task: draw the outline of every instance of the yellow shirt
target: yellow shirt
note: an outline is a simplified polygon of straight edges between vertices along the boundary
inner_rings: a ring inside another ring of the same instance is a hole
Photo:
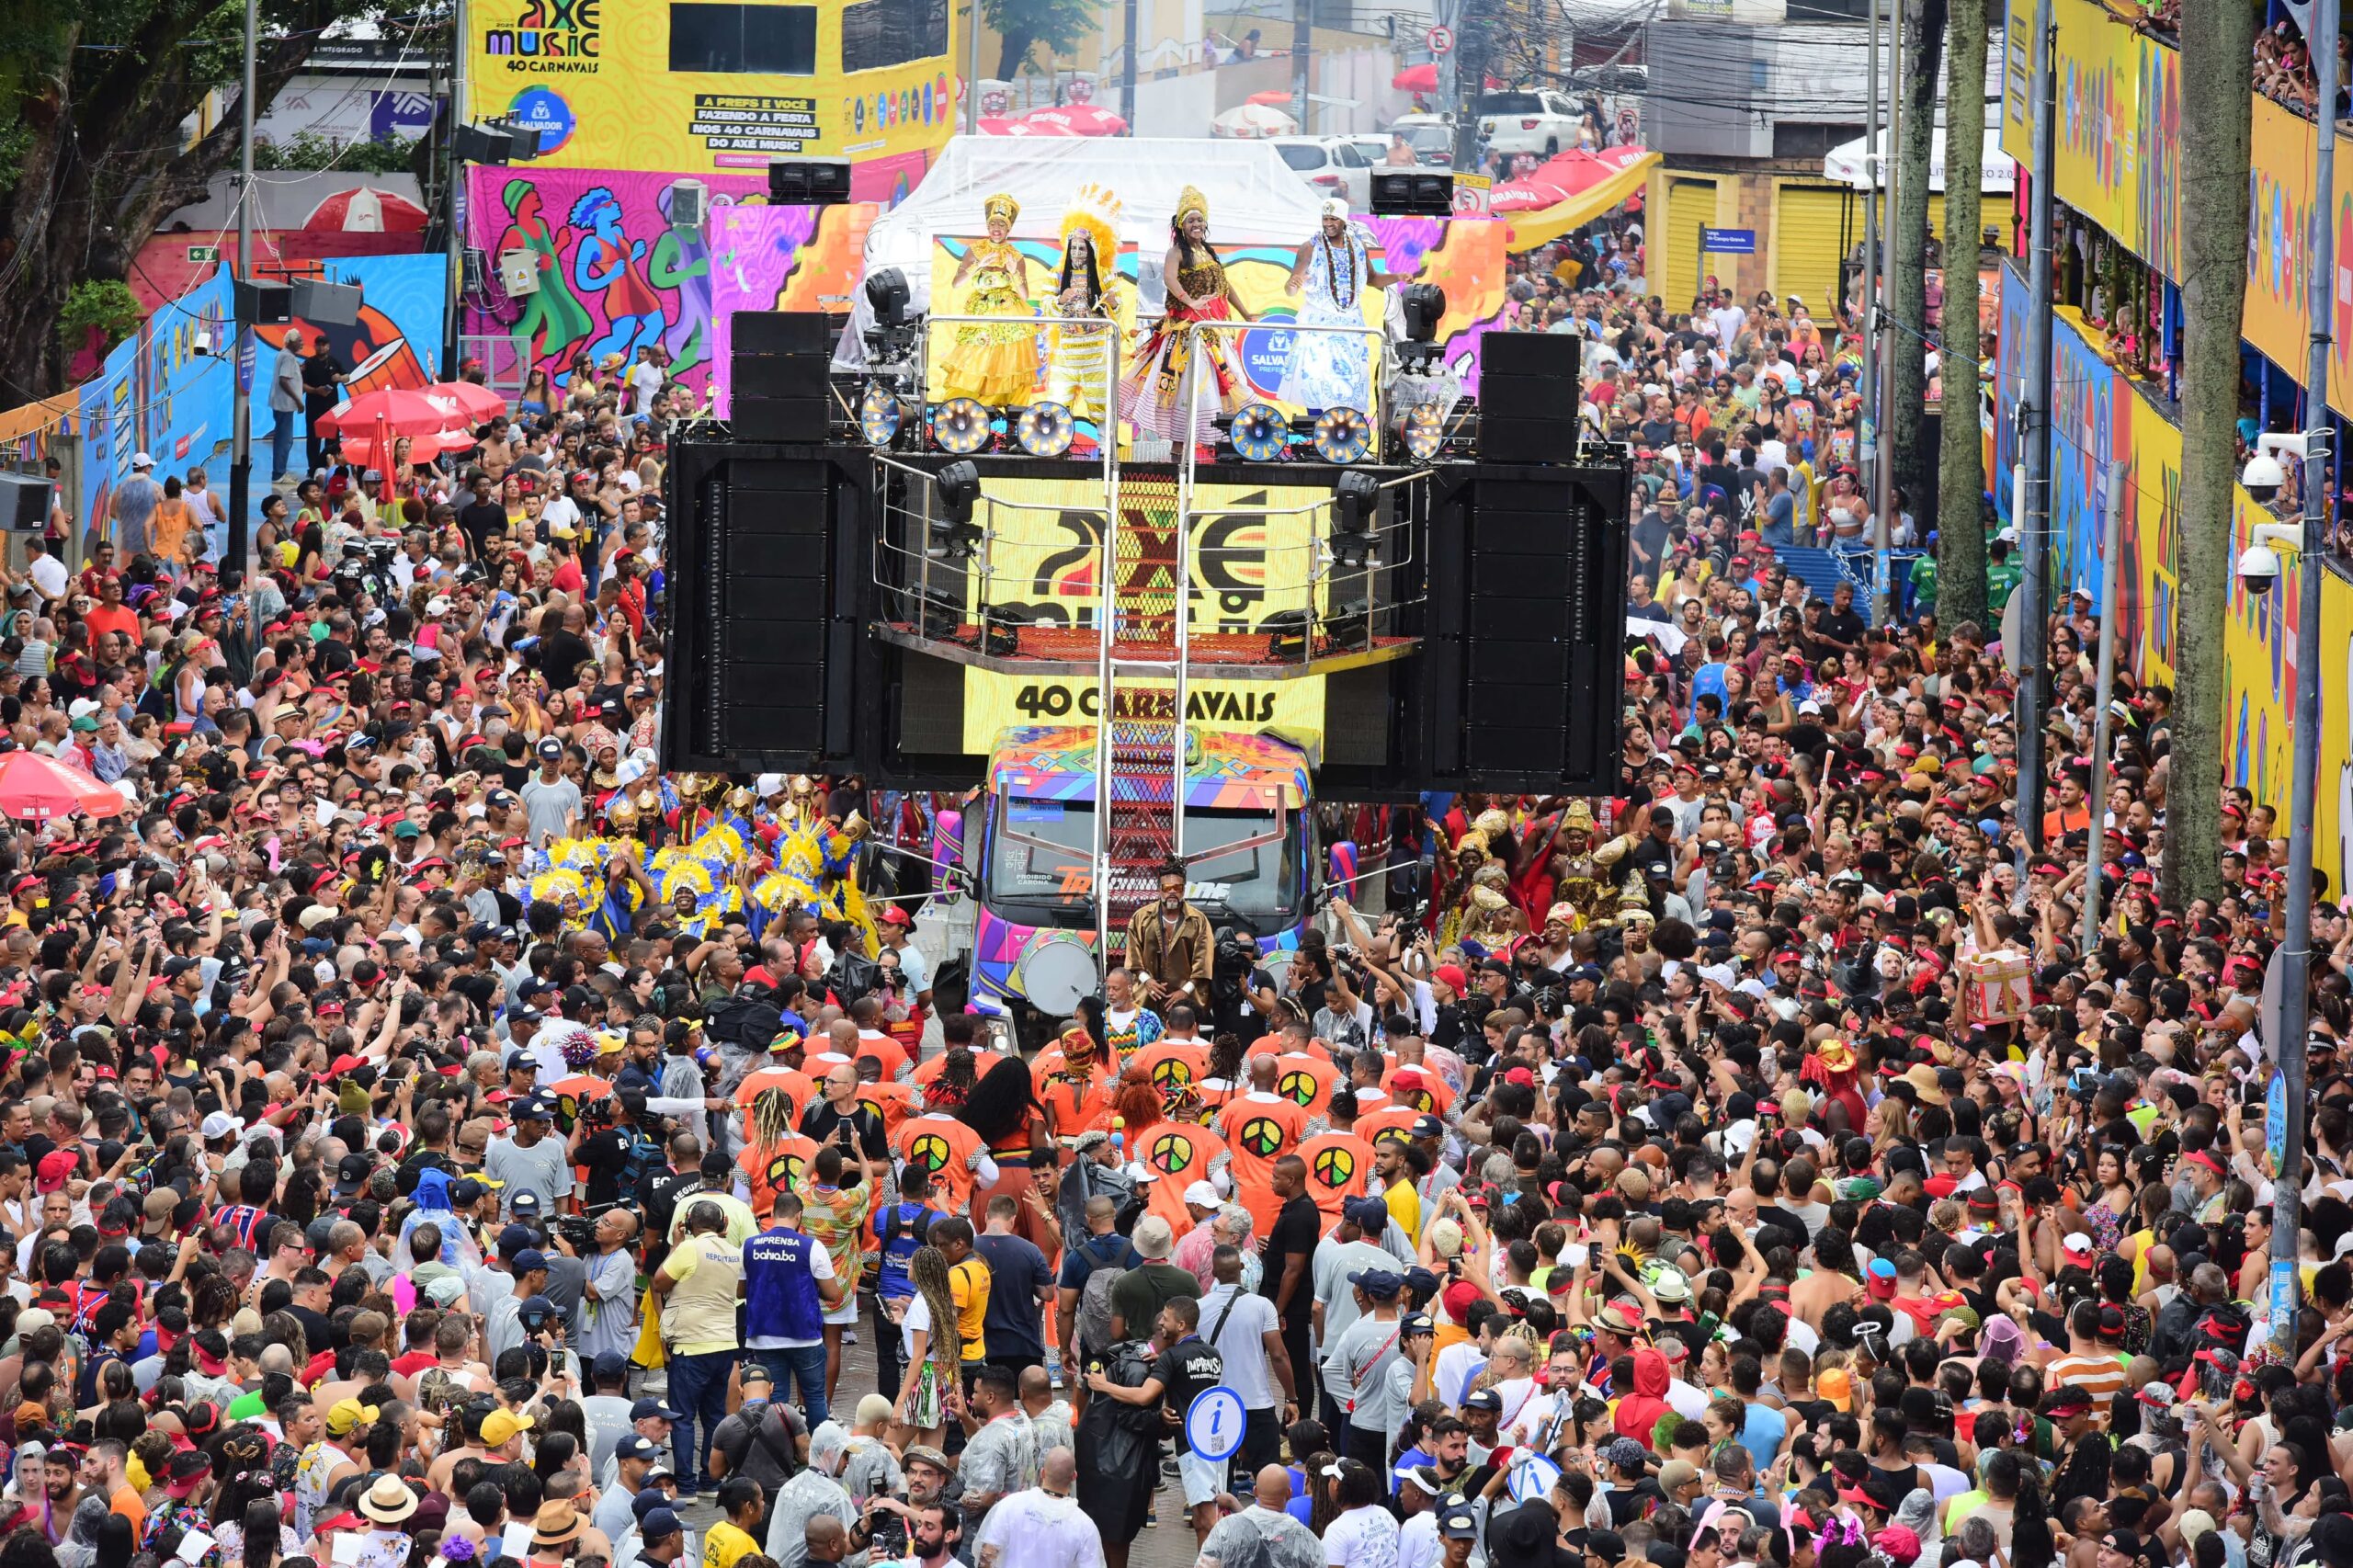
[[[1384,1199],[1393,1219],[1407,1237],[1419,1239],[1420,1232],[1420,1200],[1414,1186],[1410,1180],[1402,1180],[1388,1188],[1384,1195]]]
[[[986,1265],[976,1257],[968,1257],[949,1269],[951,1295],[958,1311],[962,1361],[978,1362],[986,1359],[984,1321],[993,1279]]]
[[[707,1568],[731,1568],[740,1558],[760,1551],[759,1544],[746,1532],[723,1519],[710,1528],[705,1536],[703,1556]]]

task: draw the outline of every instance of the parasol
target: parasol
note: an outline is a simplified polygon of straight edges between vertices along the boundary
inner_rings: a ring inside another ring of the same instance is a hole
[[[1122,134],[1127,129],[1127,122],[1116,113],[1089,104],[1076,104],[1040,108],[1025,117],[1023,123],[1075,136],[1106,136]]]
[[[112,816],[123,811],[128,803],[120,792],[72,766],[39,753],[19,750],[0,755],[0,815],[21,821],[41,821],[78,813],[97,817]]]
[[[1409,67],[1392,75],[1392,89],[1412,93],[1427,93],[1436,91],[1438,85],[1438,65],[1433,62]]]
[[[1212,136],[1233,139],[1259,139],[1295,134],[1299,126],[1291,116],[1269,106],[1252,102],[1237,106],[1217,116],[1211,122],[1211,132]]]

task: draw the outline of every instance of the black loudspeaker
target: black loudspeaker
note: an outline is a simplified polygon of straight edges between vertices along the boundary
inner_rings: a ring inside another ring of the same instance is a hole
[[[1480,411],[1478,453],[1482,462],[1521,463],[1574,462],[1579,440],[1581,345],[1574,335],[1545,333],[1490,333],[1482,339],[1478,403]]]
[[[774,159],[769,165],[769,198],[772,204],[824,206],[846,204],[850,200],[850,165],[847,161],[815,158]]]
[[[286,282],[270,280],[258,281],[238,278],[233,284],[233,302],[238,325],[251,327],[288,324],[293,320],[293,288]]]
[[[860,490],[830,458],[792,456],[741,439],[725,443],[679,442],[666,479],[673,626],[669,653],[676,695],[666,706],[661,753],[665,767],[686,771],[836,771],[855,762],[863,575],[856,532]]]
[[[1453,176],[1451,171],[1406,170],[1392,171],[1376,168],[1370,175],[1370,205],[1373,216],[1451,216],[1454,209]]]
[[[302,278],[292,285],[291,309],[293,315],[312,324],[356,326],[365,292],[358,287]]]
[[[745,439],[819,443],[827,437],[831,335],[831,319],[821,312],[742,312],[735,313],[731,363],[730,421],[738,437]]]
[[[1441,670],[1460,680],[1452,692],[1430,691],[1436,726],[1431,754],[1436,774],[1461,777],[1465,787],[1505,792],[1603,794],[1619,792],[1620,736],[1623,702],[1622,642],[1627,595],[1626,524],[1631,474],[1623,467],[1481,466],[1470,489],[1459,573],[1433,582],[1433,595],[1457,597],[1460,612],[1437,615],[1432,678]],[[1459,645],[1446,647],[1449,628],[1459,628]]]
[[[45,478],[12,473],[0,473],[0,527],[9,532],[39,533],[45,528],[51,504],[53,483]]]

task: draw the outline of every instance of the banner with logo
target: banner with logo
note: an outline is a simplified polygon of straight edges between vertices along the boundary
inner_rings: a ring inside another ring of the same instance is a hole
[[[950,0],[863,0],[848,5],[756,5],[691,0],[478,0],[469,10],[469,118],[511,117],[540,133],[540,160],[559,166],[689,173],[764,172],[778,156],[818,155],[858,161],[937,153],[954,129],[957,74],[950,35],[958,25]]]

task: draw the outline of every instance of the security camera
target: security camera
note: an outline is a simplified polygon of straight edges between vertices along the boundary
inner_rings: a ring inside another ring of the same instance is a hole
[[[2268,505],[2286,483],[2285,471],[2276,456],[2267,450],[2259,450],[2245,463],[2241,482],[2254,500]]]
[[[2268,594],[2274,586],[2279,574],[2280,567],[2279,557],[2270,546],[2258,543],[2248,547],[2237,560],[2236,574],[2248,593],[2259,596]],[[2249,473],[2253,472],[2255,464],[2249,463]]]
[[[197,357],[208,357],[212,354],[214,346],[211,335],[209,331],[199,330],[194,335],[190,346],[192,354]]]

